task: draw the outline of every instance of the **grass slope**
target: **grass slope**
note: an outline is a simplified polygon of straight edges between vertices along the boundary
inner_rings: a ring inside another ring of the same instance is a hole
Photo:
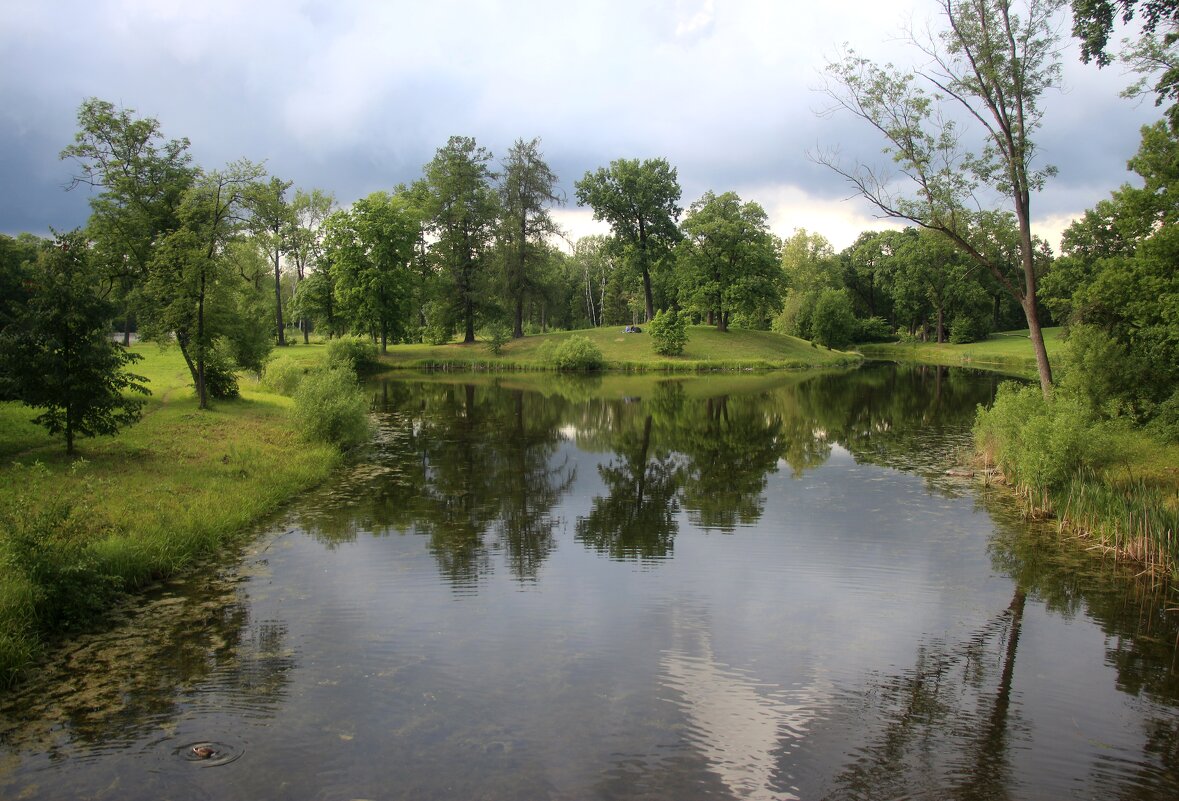
[[[0,640],[0,687],[39,651],[45,636],[66,626],[45,624],[46,608],[69,565],[52,563],[57,546],[82,549],[95,575],[112,578],[116,587],[131,590],[157,577],[169,574],[234,539],[241,531],[298,492],[322,481],[341,460],[335,447],[301,442],[291,422],[291,399],[266,392],[249,380],[243,380],[240,400],[216,402],[210,410],[199,410],[179,350],[141,344],[133,348],[145,357],[133,370],[148,378],[152,393],[141,422],[113,436],[78,441],[79,460],[68,459],[61,438],[51,438],[29,421],[36,413],[12,402],[0,404]],[[322,346],[298,346],[277,351],[276,356],[314,364],[324,352]],[[19,536],[36,547],[17,548]],[[67,544],[62,531],[73,531]]]
[[[1025,329],[991,334],[986,340],[969,344],[929,343],[877,343],[860,345],[858,349],[867,357],[900,361],[915,361],[925,363],[955,366],[966,366],[1014,374],[1024,377],[1035,377],[1037,371],[1034,354],[1028,333]],[[1064,343],[1062,327],[1044,329],[1045,346],[1050,360],[1061,351]]]
[[[391,368],[431,368],[442,367],[466,369],[548,370],[538,350],[547,342],[558,344],[573,335],[585,336],[602,351],[607,370],[642,371],[693,371],[702,370],[830,367],[854,364],[860,359],[856,355],[812,346],[803,340],[771,332],[734,329],[722,334],[709,326],[690,326],[687,345],[682,356],[668,357],[655,354],[649,334],[623,334],[620,326],[536,335],[509,342],[496,357],[485,343],[432,345],[399,345],[391,347],[381,361]]]

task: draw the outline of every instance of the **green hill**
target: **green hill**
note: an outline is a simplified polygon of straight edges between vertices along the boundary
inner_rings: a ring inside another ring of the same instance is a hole
[[[965,366],[1010,373],[1033,378],[1036,374],[1035,358],[1028,331],[1024,329],[990,334],[986,340],[967,344],[931,343],[927,342],[863,344],[857,349],[867,357],[899,361],[909,361],[956,366]],[[1043,328],[1045,344],[1050,361],[1057,356],[1064,344],[1063,327]]]
[[[711,326],[690,326],[687,345],[682,356],[668,357],[655,354],[649,334],[624,334],[621,326],[533,335],[507,343],[497,357],[487,343],[430,345],[398,345],[390,347],[381,362],[391,368],[440,368],[510,370],[547,370],[541,349],[548,341],[557,344],[574,335],[585,337],[595,344],[603,354],[606,369],[636,371],[690,371],[826,367],[856,364],[860,359],[859,355],[812,346],[808,341],[771,332],[736,329],[721,333]]]

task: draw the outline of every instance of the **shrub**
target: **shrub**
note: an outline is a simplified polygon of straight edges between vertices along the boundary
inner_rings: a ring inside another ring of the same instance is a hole
[[[305,440],[328,442],[344,448],[359,444],[369,437],[368,401],[358,385],[354,374],[346,369],[336,367],[313,370],[305,376],[294,393],[294,414],[300,433]]]
[[[291,396],[309,370],[288,358],[269,362],[265,367],[262,378],[263,385],[272,391],[285,396]]]
[[[850,345],[857,328],[857,324],[851,302],[846,293],[840,290],[829,289],[823,291],[815,304],[811,322],[811,332],[814,340],[830,349],[842,349]]]
[[[651,337],[654,351],[660,355],[673,356],[682,354],[687,341],[687,315],[681,315],[673,309],[658,312],[648,325],[648,332]]]
[[[501,322],[496,322],[488,327],[486,334],[487,338],[487,347],[496,356],[500,355],[505,345],[511,341],[512,335],[511,329],[505,324]]]
[[[342,337],[329,341],[327,348],[326,362],[329,367],[340,367],[357,374],[372,372],[379,369],[380,364],[378,358],[377,347],[375,343],[358,337]]]
[[[235,398],[239,396],[239,387],[236,373],[237,365],[232,352],[232,348],[226,339],[222,338],[216,341],[215,345],[206,352],[205,359],[205,388],[209,397],[222,400]]]
[[[1058,490],[1068,484],[1080,469],[1097,467],[1115,457],[1109,428],[1098,423],[1083,401],[1060,392],[1045,400],[1038,385],[1018,386],[1010,382],[1001,385],[991,410],[979,410],[974,429],[976,446],[1002,469],[1005,475],[1015,483],[1035,490]]]
[[[552,353],[551,363],[559,370],[568,371],[590,371],[600,369],[603,363],[603,355],[596,345],[587,338],[579,335],[574,334],[556,346]]]
[[[865,343],[894,341],[896,337],[887,321],[877,316],[856,321],[858,330],[854,341]]]
[[[949,335],[949,342],[955,344],[963,344],[975,342],[985,339],[989,331],[985,322],[976,317],[966,314],[961,314],[952,319]]]

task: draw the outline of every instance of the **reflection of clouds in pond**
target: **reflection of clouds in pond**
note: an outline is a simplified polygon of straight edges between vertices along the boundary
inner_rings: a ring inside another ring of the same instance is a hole
[[[718,662],[713,651],[709,624],[703,620],[687,620],[677,612],[673,621],[678,647],[664,651],[661,660],[661,684],[677,693],[674,701],[681,709],[689,725],[688,741],[707,761],[708,769],[722,780],[737,799],[778,799],[799,797],[790,775],[780,775],[780,755],[801,741],[832,693],[829,686],[819,679],[790,694],[797,700],[788,701],[780,688],[760,682],[748,672]]]

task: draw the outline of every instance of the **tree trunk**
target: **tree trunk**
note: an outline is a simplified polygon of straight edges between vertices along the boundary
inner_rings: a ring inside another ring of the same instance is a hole
[[[718,332],[724,333],[728,331],[728,314],[723,311],[718,311],[716,318],[716,325]]]
[[[513,338],[519,339],[524,336],[522,325],[523,315],[523,294],[521,291],[516,298],[514,316]]]
[[[280,346],[286,346],[282,309],[281,288],[280,254],[277,248],[274,252],[274,264],[276,307],[277,343]]]
[[[937,308],[936,340],[938,344],[943,344],[945,341],[944,328],[944,307],[939,304]]]

